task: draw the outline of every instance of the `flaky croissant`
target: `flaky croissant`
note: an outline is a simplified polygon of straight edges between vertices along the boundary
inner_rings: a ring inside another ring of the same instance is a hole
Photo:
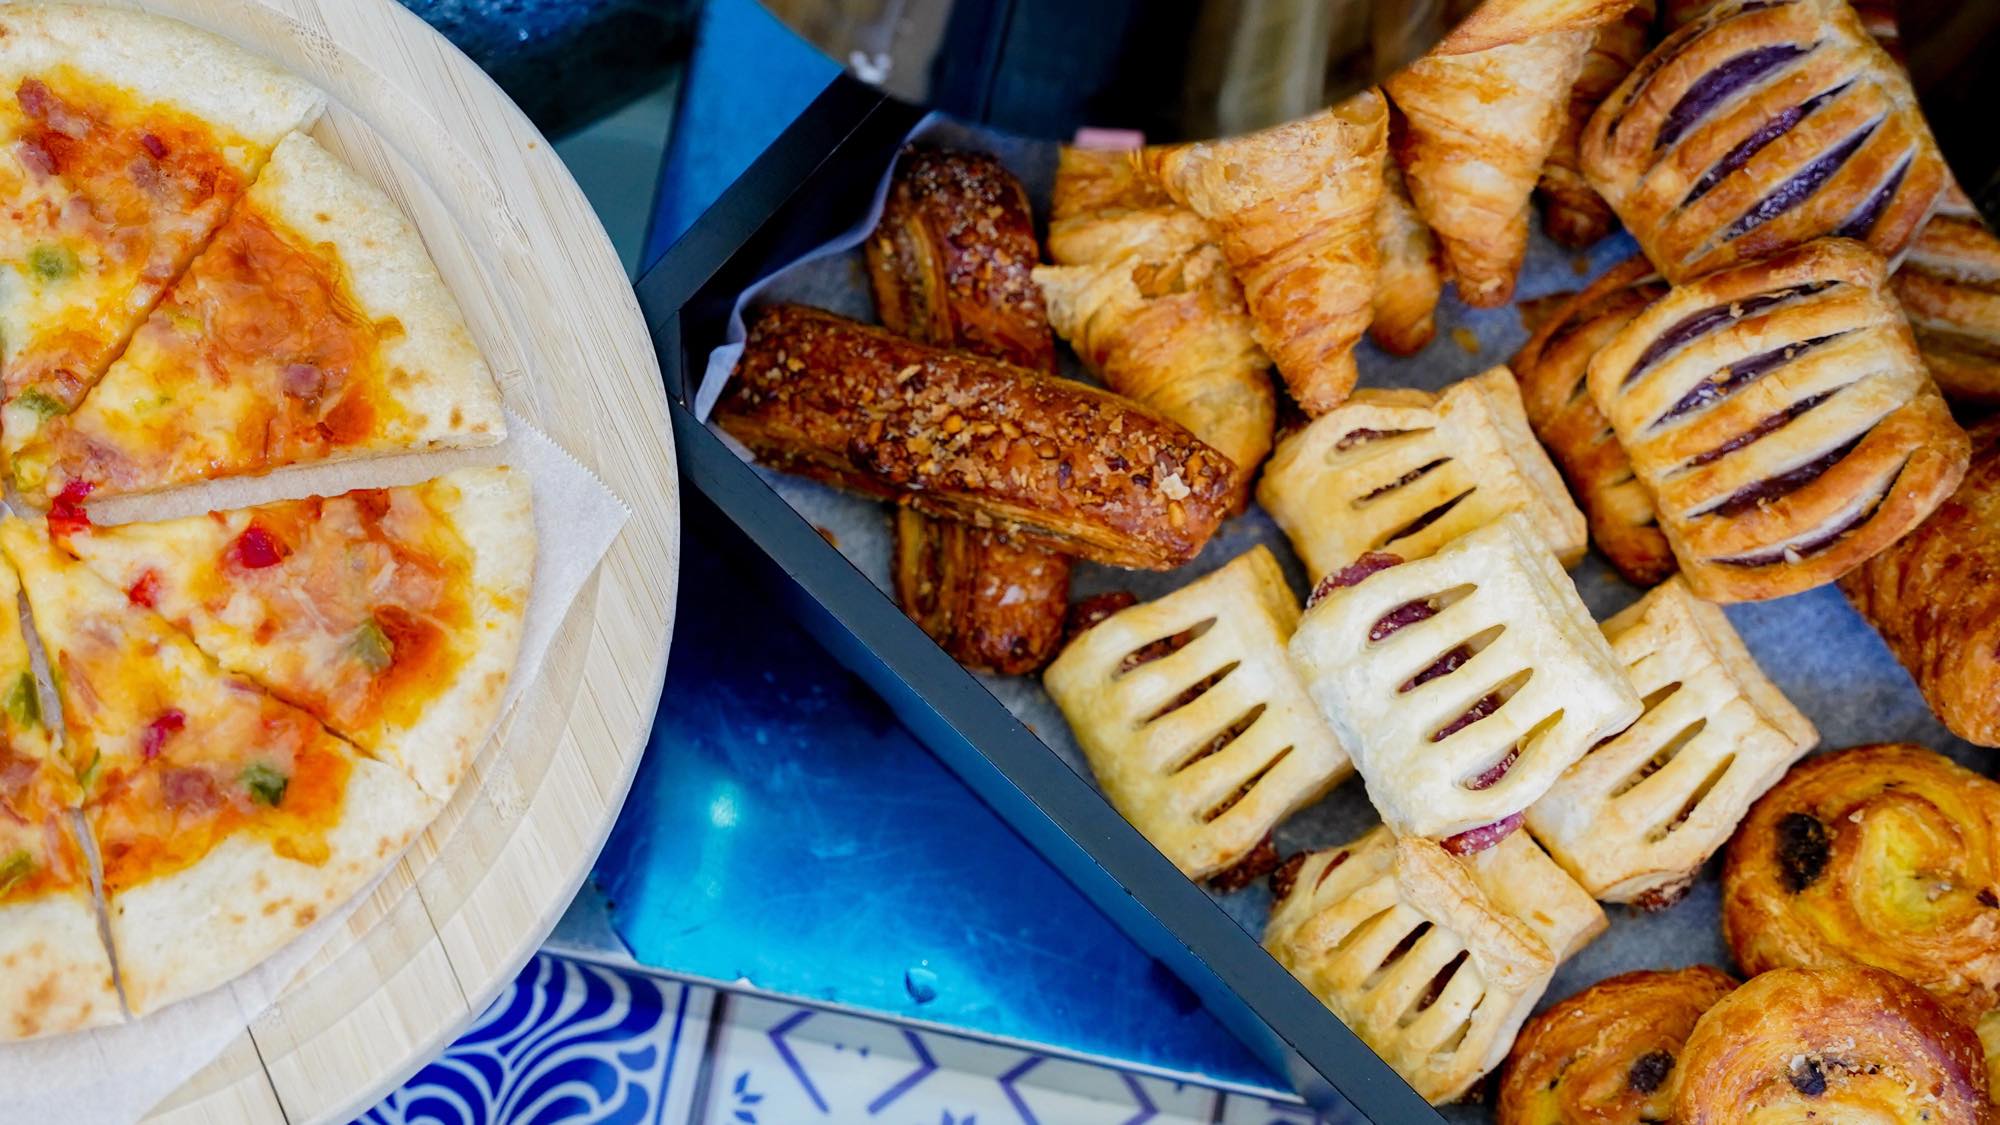
[[[1428,54],[1384,83],[1384,90],[1408,121],[1394,154],[1405,172],[1417,210],[1436,233],[1461,300],[1474,307],[1496,307],[1509,301],[1528,240],[1528,200],[1562,129],[1569,95],[1601,24],[1617,16],[1630,0],[1591,3],[1556,0],[1489,0]]]
[[[1565,116],[1555,144],[1542,168],[1537,190],[1541,196],[1545,230],[1556,242],[1577,248],[1590,245],[1609,234],[1617,222],[1612,210],[1586,181],[1581,170],[1580,139],[1583,129],[1598,105],[1631,70],[1645,52],[1655,14],[1655,0],[1638,0],[1623,16],[1600,27],[1569,94]]]
[[[1351,350],[1369,323],[1379,255],[1374,236],[1374,215],[1382,189],[1381,165],[1386,153],[1387,108],[1380,94],[1372,89],[1328,110],[1258,133],[1213,142],[1148,148],[1135,159],[1175,200],[1214,224],[1222,250],[1244,292],[1257,341],[1273,360],[1295,399],[1312,416],[1343,402],[1358,376]]]
[[[1392,161],[1384,161],[1384,189],[1373,220],[1381,259],[1373,297],[1373,319],[1369,333],[1380,347],[1396,355],[1412,355],[1428,344],[1435,334],[1435,310],[1443,286],[1436,240],[1414,207],[1399,167]]]

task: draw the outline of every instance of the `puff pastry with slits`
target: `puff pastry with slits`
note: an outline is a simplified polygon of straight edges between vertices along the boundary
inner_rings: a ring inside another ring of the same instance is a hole
[[[1943,392],[1950,400],[1983,405],[2000,404],[2000,241],[1955,183],[1946,191],[1935,214],[1921,230],[1890,285],[1913,327],[1921,354]]]
[[[1205,877],[1241,861],[1285,816],[1316,799],[1351,772],[1350,762],[1332,731],[1322,722],[1286,660],[1285,645],[1301,612],[1272,555],[1259,545],[1219,570],[1164,597],[1117,613],[1078,636],[1044,672],[1044,685],[1068,720],[1103,790],[1120,813],[1191,878]],[[1191,632],[1197,634],[1171,654],[1134,664],[1129,658],[1159,641]]]
[[[1589,892],[1606,901],[1662,906],[1676,900],[1710,856],[1726,842],[1752,803],[1818,740],[1817,731],[1762,672],[1718,607],[1698,599],[1675,577],[1603,624],[1604,632],[1646,703],[1646,711],[1632,726],[1592,750],[1527,811],[1528,829]]]
[[[1780,597],[1831,582],[1916,527],[1955,487],[1966,469],[1970,448],[1917,353],[1909,325],[1884,289],[1886,265],[1857,241],[1828,239],[1677,286],[1626,325],[1591,361],[1587,385],[1656,502],[1660,523],[1695,594],[1714,601]]]
[[[1397,834],[1444,838],[1502,820],[1527,808],[1598,741],[1632,723],[1642,703],[1559,562],[1519,515],[1508,514],[1424,559],[1389,567],[1350,587],[1332,589],[1304,615],[1290,645],[1292,660],[1310,694],[1353,758],[1376,808]],[[1428,601],[1437,612],[1372,641],[1377,624],[1400,608]],[[1453,669],[1419,684],[1417,677],[1460,648],[1471,655]],[[1499,701],[1485,717],[1437,737],[1490,695]],[[1485,789],[1471,785],[1489,774]]]
[[[1449,541],[1510,511],[1520,511],[1567,566],[1581,559],[1587,544],[1586,524],[1552,463],[1531,432],[1514,376],[1503,366],[1433,393],[1410,389],[1366,389],[1281,443],[1267,467],[1258,491],[1259,502],[1276,520],[1314,576],[1332,573],[1374,549],[1410,559],[1428,555]]]
[[[1396,837],[1379,827],[1354,843],[1303,857],[1290,892],[1275,903],[1264,937],[1267,949],[1424,1097],[1439,1104],[1459,1098],[1504,1058],[1518,1029],[1546,988],[1557,965],[1605,929],[1603,911],[1528,839],[1517,834],[1468,863],[1454,859],[1431,841]]]

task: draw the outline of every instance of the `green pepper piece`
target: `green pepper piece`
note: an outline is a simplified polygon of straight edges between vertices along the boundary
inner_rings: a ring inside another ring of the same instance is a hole
[[[34,872],[36,865],[33,855],[25,849],[17,849],[0,860],[0,896],[7,894],[20,882]]]
[[[68,413],[68,407],[59,399],[41,390],[32,388],[22,392],[15,400],[19,405],[45,419]]]
[[[269,806],[276,806],[281,802],[288,784],[288,778],[269,766],[261,763],[256,763],[247,767],[242,774],[242,781],[253,797]]]
[[[31,672],[23,670],[16,679],[4,699],[4,709],[9,718],[19,726],[41,726],[41,714],[39,693]]]
[[[393,660],[393,643],[375,620],[371,618],[358,629],[350,646],[355,655],[370,671],[379,673],[389,667]]]
[[[46,281],[59,280],[73,275],[80,271],[82,265],[74,251],[66,247],[45,244],[33,248],[29,255],[29,266],[37,276]]]

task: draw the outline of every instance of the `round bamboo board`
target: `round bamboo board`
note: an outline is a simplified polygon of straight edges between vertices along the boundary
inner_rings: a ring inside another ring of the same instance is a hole
[[[596,216],[546,140],[488,77],[430,27],[390,0],[151,0],[138,6],[220,33],[319,85],[331,103],[314,136],[391,195],[414,220],[498,378],[505,401],[589,467],[632,508],[632,517],[567,614],[541,668],[443,813],[267,1012],[254,1019],[221,1057],[156,1106],[151,1121],[177,1122],[342,1121],[358,1113],[436,1054],[499,993],[544,938],[575,893],[610,829],[643,751],[662,685],[678,576],[679,514],[675,458],[658,364],[630,284]]]

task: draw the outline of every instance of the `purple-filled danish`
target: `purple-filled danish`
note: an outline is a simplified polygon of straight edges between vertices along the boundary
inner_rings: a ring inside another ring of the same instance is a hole
[[[1717,6],[1664,39],[1605,101],[1584,131],[1583,171],[1666,278],[1677,282],[1826,236],[1857,239],[1892,261],[1904,252],[1921,228],[1949,177],[1905,72],[1870,35],[1845,0],[1736,0]]]
[[[1757,600],[1795,593],[1839,578],[1916,526],[1956,487],[1966,469],[1970,448],[1919,356],[1908,324],[1887,291],[1884,261],[1858,242],[1828,239],[1678,286],[1631,321],[1592,359],[1587,385],[1656,503],[1661,526],[1694,592],[1713,601]]]

